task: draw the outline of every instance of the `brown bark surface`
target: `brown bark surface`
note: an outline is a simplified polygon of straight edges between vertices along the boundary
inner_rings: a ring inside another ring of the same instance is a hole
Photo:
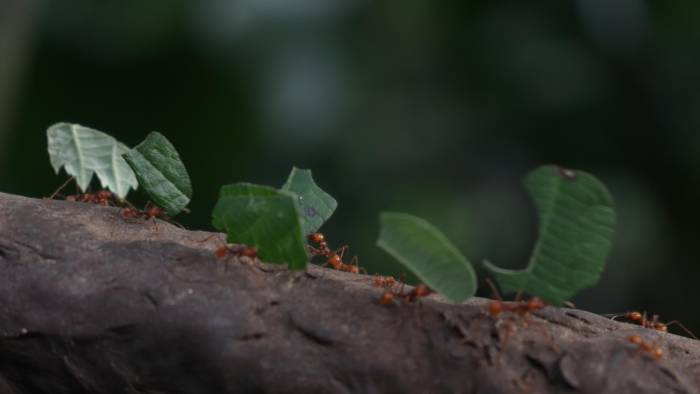
[[[117,209],[79,203],[33,199],[0,193],[0,393],[516,393],[700,393],[700,345],[698,341],[614,321],[582,310],[549,307],[525,318],[506,314],[492,318],[486,311],[489,301],[476,297],[459,306],[447,303],[435,295],[411,304],[377,305],[383,291],[373,286],[371,277],[310,266],[306,272],[290,272],[283,266],[232,258],[223,264],[213,256],[213,250],[223,242],[219,235],[202,242],[210,233],[183,230],[163,222],[121,219]],[[658,361],[625,340],[634,333],[664,349],[663,358]]]

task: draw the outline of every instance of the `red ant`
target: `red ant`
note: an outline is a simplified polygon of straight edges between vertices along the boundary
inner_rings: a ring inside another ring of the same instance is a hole
[[[503,301],[501,296],[494,284],[491,280],[487,278],[486,281],[493,293],[498,299],[488,303],[488,314],[492,317],[496,317],[502,313],[509,312],[518,315],[525,325],[527,325],[527,317],[533,312],[543,309],[546,305],[544,301],[538,297],[533,297],[529,300],[519,301],[520,294],[517,295],[515,301],[511,302]],[[505,341],[509,337],[513,328],[512,324],[506,323]],[[551,338],[551,333],[543,326],[542,328],[545,335]],[[501,322],[500,320],[496,322],[496,326],[500,326]]]
[[[392,288],[398,284],[398,281],[392,276],[379,276],[374,278],[374,286],[382,288],[388,289]]]
[[[346,245],[334,251],[331,250],[325,240],[325,236],[321,233],[317,232],[308,236],[309,241],[318,245],[318,248],[309,245],[308,247],[313,257],[314,256],[323,256],[327,261],[321,266],[331,265],[336,269],[342,271],[357,274],[363,269],[358,266],[357,261],[357,256],[354,256],[351,260],[350,264],[346,264],[342,260],[343,255],[348,246]]]
[[[646,342],[638,335],[632,335],[627,338],[628,341],[633,344],[638,346],[639,351],[645,352],[651,355],[654,359],[659,360],[662,358],[663,352],[661,348],[652,344]]]
[[[149,219],[156,218],[167,220],[169,219],[166,212],[163,208],[153,205],[143,210],[140,210],[134,207],[125,207],[120,210],[121,216],[125,218],[136,218],[141,217],[147,220]]]
[[[243,245],[228,244],[220,247],[215,251],[215,255],[219,260],[223,260],[231,255],[248,257],[252,259],[258,258],[257,249],[254,247]]]
[[[534,297],[527,301],[513,302],[508,302],[497,300],[495,300],[489,303],[489,316],[496,316],[503,312],[513,312],[521,316],[525,316],[527,314],[544,308],[546,305],[539,297]]]
[[[89,203],[98,204],[104,206],[122,206],[123,202],[121,199],[117,198],[115,194],[108,190],[100,190],[94,194],[90,193],[78,194],[74,195],[70,195],[65,198],[68,201],[72,201]]]
[[[378,303],[381,305],[388,305],[392,303],[395,299],[399,299],[407,303],[411,303],[420,297],[424,297],[428,295],[432,292],[430,288],[426,285],[421,283],[414,287],[409,293],[404,293],[404,287],[405,283],[403,281],[401,287],[398,292],[392,289],[386,290],[380,298]]]
[[[503,301],[493,282],[487,278],[486,281],[493,293],[498,299],[490,302],[488,308],[488,312],[490,316],[496,316],[504,312],[512,312],[517,314],[522,317],[532,312],[543,309],[546,305],[540,298],[534,297],[527,301],[518,301],[519,295],[516,297],[516,301],[510,302]]]
[[[681,323],[676,320],[666,323],[659,321],[660,316],[656,314],[652,315],[652,319],[648,319],[645,312],[641,313],[637,311],[633,311],[618,315],[611,316],[612,321],[619,317],[623,317],[631,322],[636,323],[645,328],[652,329],[663,332],[668,332],[668,326],[675,324],[682,328],[691,338],[698,339],[694,334]]]
[[[144,220],[153,219],[157,230],[157,222],[154,220],[157,218],[166,221],[179,227],[184,228],[181,224],[171,220],[170,219],[165,209],[149,203],[145,209],[140,210],[132,206],[128,206],[120,209],[120,214],[124,219],[135,218],[143,218]]]

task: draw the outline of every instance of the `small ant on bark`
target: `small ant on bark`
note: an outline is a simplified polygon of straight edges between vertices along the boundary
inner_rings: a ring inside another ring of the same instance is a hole
[[[378,276],[374,278],[374,286],[387,289],[391,289],[392,288],[398,284],[398,281],[392,276]]]
[[[185,228],[182,225],[170,219],[165,209],[150,203],[149,203],[144,210],[140,210],[132,206],[124,207],[120,209],[120,214],[124,219],[137,218],[142,218],[145,220],[153,219],[153,221],[157,230],[157,223],[155,219],[160,219],[177,226],[181,228]]]
[[[399,290],[397,291],[391,288],[385,291],[379,300],[379,305],[388,305],[392,303],[396,299],[400,300],[407,303],[411,303],[421,297],[424,297],[428,295],[432,292],[430,288],[426,285],[421,283],[415,286],[412,290],[407,293],[404,293],[404,287],[405,283],[403,281]]]
[[[661,322],[659,314],[653,314],[651,320],[647,318],[646,312],[631,311],[626,313],[612,316],[611,319],[614,320],[617,318],[622,317],[633,323],[638,324],[645,328],[652,329],[663,332],[668,332],[668,327],[674,324],[677,325],[691,337],[697,340],[698,338],[687,328],[679,321],[676,320],[668,322]]]
[[[543,309],[546,305],[539,297],[533,297],[529,300],[525,301],[518,301],[520,295],[517,296],[515,301],[511,302],[503,301],[501,296],[494,284],[491,280],[487,278],[486,282],[491,289],[493,293],[498,299],[490,302],[488,308],[488,312],[490,316],[496,316],[504,312],[510,312],[515,313],[522,317],[535,311]]]
[[[220,247],[215,251],[215,255],[219,260],[223,260],[232,255],[237,256],[244,256],[253,259],[259,258],[258,257],[257,249],[255,247],[244,245],[231,244],[227,244]]]
[[[511,302],[496,300],[489,303],[489,316],[496,316],[504,312],[512,312],[522,316],[538,310],[543,309],[546,305],[539,297],[534,297],[527,301]]]
[[[638,352],[645,352],[651,355],[655,360],[659,360],[662,358],[663,352],[661,348],[657,346],[644,341],[639,335],[632,335],[627,338],[628,342],[638,346]]]
[[[334,251],[330,249],[324,235],[318,231],[307,236],[309,241],[317,245],[317,247],[309,245],[308,248],[312,256],[322,256],[327,260],[322,266],[330,265],[337,270],[357,274],[361,271],[366,272],[363,268],[359,267],[357,256],[354,256],[349,264],[342,262],[343,255],[349,246],[345,245]]]
[[[89,203],[105,206],[124,206],[125,204],[124,200],[117,197],[118,196],[106,188],[93,193],[84,193],[65,196],[66,201]],[[54,199],[59,193],[63,189],[75,178],[71,177],[53,193],[47,199]]]
[[[115,194],[108,190],[100,190],[94,194],[90,193],[79,194],[66,196],[65,200],[70,201],[90,203],[96,204],[104,206],[123,206],[124,204],[123,200],[119,199]]]

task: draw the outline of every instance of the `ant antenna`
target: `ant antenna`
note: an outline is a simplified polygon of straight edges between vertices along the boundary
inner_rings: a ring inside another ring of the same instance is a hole
[[[671,326],[669,325],[675,324],[682,328],[684,331],[694,339],[698,340],[698,339],[688,328],[683,325],[680,321],[675,320],[670,322],[665,323],[666,327]]]
[[[73,180],[74,180],[74,177],[70,176],[68,180],[64,183],[55,191],[48,197],[48,199],[52,199],[61,191]]]

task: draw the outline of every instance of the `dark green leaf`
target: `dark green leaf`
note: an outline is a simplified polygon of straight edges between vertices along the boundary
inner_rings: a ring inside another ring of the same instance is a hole
[[[523,291],[541,298],[555,305],[561,305],[582,289],[592,286],[598,281],[611,247],[616,217],[611,195],[602,183],[593,176],[585,172],[568,170],[555,166],[543,166],[530,173],[526,179],[525,184],[535,203],[540,219],[539,238],[528,266],[525,270],[508,270],[499,268],[488,262],[484,263],[487,270],[492,273],[504,292]]]
[[[303,225],[304,233],[307,235],[317,231],[322,226],[324,222],[330,218],[337,206],[336,200],[316,185],[312,177],[311,171],[294,167],[282,189],[295,193],[298,197],[303,219]]]
[[[476,288],[476,276],[471,265],[453,244],[439,230],[423,219],[408,214],[385,212],[380,215],[380,235],[376,244],[394,257],[428,286],[453,302],[461,302],[475,294]]]
[[[161,134],[157,132],[151,132],[144,141],[123,156],[135,173],[139,183],[148,194],[155,204],[165,209],[169,216],[174,216],[181,212],[189,203],[192,195],[192,188],[189,176],[186,169],[173,145]]]
[[[225,231],[228,236],[228,242],[249,245],[257,247],[260,258],[265,262],[287,263],[290,269],[304,269],[308,259],[305,246],[305,240],[302,230],[297,196],[292,193],[268,187],[246,183],[237,183],[221,187],[219,199],[213,211],[213,224],[217,229]]]

